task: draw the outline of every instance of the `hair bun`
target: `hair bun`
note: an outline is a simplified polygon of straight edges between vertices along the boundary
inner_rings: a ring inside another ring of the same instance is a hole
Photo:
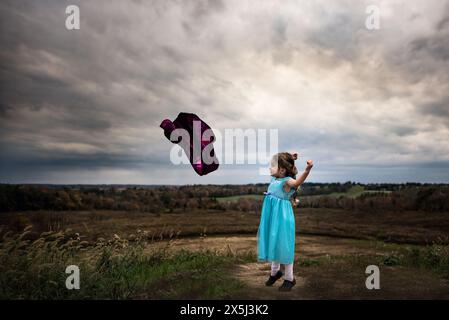
[[[297,160],[298,156],[298,154],[297,153],[293,153],[292,156],[294,160]]]

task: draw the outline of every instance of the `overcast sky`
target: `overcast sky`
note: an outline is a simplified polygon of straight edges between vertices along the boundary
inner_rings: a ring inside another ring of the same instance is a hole
[[[371,182],[449,182],[449,1],[241,1],[47,1],[0,1],[0,182],[61,183],[126,183],[149,184],[238,183],[266,182],[268,177],[259,175],[259,165],[223,165],[215,172],[201,178],[188,166],[176,166],[170,162],[169,154],[173,145],[164,136],[159,124],[165,118],[173,119],[181,112],[195,112],[214,129],[221,132],[228,128],[278,129],[279,149],[300,152],[298,167],[303,169],[306,159],[314,159],[315,166],[308,180],[316,182],[350,181]],[[65,28],[65,9],[70,4],[79,5],[81,29],[70,31]],[[366,7],[372,3],[380,8],[380,30],[369,30],[365,27]]]

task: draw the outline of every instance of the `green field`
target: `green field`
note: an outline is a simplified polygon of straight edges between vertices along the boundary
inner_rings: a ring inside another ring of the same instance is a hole
[[[381,190],[365,190],[364,186],[357,185],[352,187],[346,192],[334,192],[329,194],[315,195],[308,195],[303,197],[320,197],[324,196],[333,197],[337,197],[335,198],[341,197],[356,198],[362,195],[362,194],[377,193],[391,193],[391,191]]]
[[[362,194],[373,193],[390,193],[391,191],[370,190],[365,190],[364,186],[357,185],[352,187],[346,192],[344,193],[335,192],[330,194],[329,196],[335,197],[346,196],[344,197],[355,198],[361,196]]]
[[[363,194],[372,193],[390,193],[391,191],[367,190],[365,190],[365,187],[360,185],[356,185],[352,187],[346,192],[335,192],[325,195],[318,195],[306,196],[309,197],[319,197],[323,196],[338,197],[342,196],[352,198],[358,197]],[[245,195],[240,195],[224,197],[217,197],[216,199],[220,202],[237,201],[240,199],[249,199],[262,200],[264,196],[263,194],[249,194]]]

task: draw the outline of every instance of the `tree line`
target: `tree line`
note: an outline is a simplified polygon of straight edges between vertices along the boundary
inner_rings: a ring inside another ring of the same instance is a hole
[[[238,197],[229,201],[219,201],[224,197],[251,195],[262,195],[267,189],[267,184],[227,185],[195,185],[173,186],[128,186],[124,187],[110,186],[57,186],[0,184],[0,212],[17,211],[46,210],[63,211],[98,210],[112,210],[150,212],[158,213],[163,212],[182,212],[195,209],[225,210],[234,210],[248,212],[257,212],[262,208],[262,197]],[[298,192],[299,206],[305,208],[338,208],[348,210],[361,210],[365,211],[386,210],[422,210],[431,212],[436,211],[449,211],[449,186],[444,184],[421,184],[417,183],[397,184],[366,184],[362,186],[372,191],[353,197],[343,195],[353,186],[362,184],[349,181],[345,183],[304,183]],[[338,196],[330,195],[333,193],[344,193]]]

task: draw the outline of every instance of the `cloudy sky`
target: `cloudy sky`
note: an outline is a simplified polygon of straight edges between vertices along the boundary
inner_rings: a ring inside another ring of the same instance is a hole
[[[267,181],[267,177],[259,174],[260,165],[224,165],[216,172],[200,178],[188,165],[176,166],[170,162],[170,151],[173,146],[163,135],[159,123],[166,118],[174,119],[179,112],[195,112],[216,130],[222,132],[226,129],[278,129],[279,149],[300,152],[298,167],[302,170],[306,159],[314,159],[315,167],[309,179],[316,182],[344,181],[377,182],[449,182],[449,1],[254,1],[231,0],[213,1],[82,1],[14,0],[0,2],[0,182],[61,183],[134,183],[141,184],[254,183]],[[65,29],[66,7],[72,3],[80,7],[80,30]],[[367,5],[376,5],[380,11],[380,30],[370,30],[365,27]]]

